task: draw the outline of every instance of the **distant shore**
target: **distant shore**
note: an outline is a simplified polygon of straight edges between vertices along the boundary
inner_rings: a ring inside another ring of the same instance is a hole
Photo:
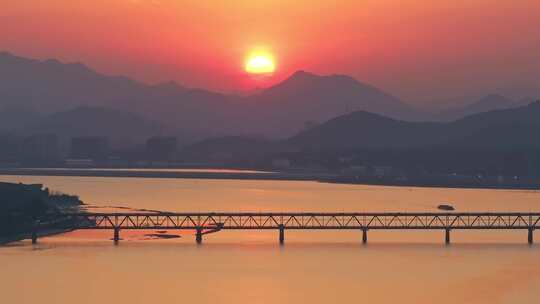
[[[356,181],[352,180],[345,180],[338,178],[331,180],[318,180],[321,182],[334,183],[338,184],[361,185],[386,186],[403,187],[412,187],[435,188],[444,188],[467,189],[506,190],[540,190],[540,183],[501,183],[479,182],[473,182],[469,183],[463,182],[453,182],[421,181],[407,181],[385,180],[381,180],[373,179]]]
[[[270,172],[242,170],[218,170],[214,171],[210,170],[204,171],[191,170],[182,171],[155,169],[156,170],[148,169],[141,170],[133,169],[74,169],[68,168],[64,169],[50,168],[27,169],[25,168],[4,168],[0,170],[0,175],[17,175],[40,176],[65,176],[88,177],[123,177],[146,178],[171,178],[194,179],[234,179],[257,180],[280,180],[303,181],[316,181],[320,179],[336,178],[336,174],[318,173],[299,173],[277,172]]]
[[[414,187],[455,188],[525,190],[540,190],[540,181],[532,182],[510,181],[503,183],[489,181],[485,180],[463,181],[432,179],[421,179],[399,180],[387,178],[368,178],[356,179],[342,176],[335,173],[305,172],[271,172],[247,170],[226,170],[218,169],[214,170],[208,169],[203,170],[195,169],[169,169],[147,169],[127,168],[123,169],[111,168],[17,168],[0,168],[0,175],[29,176],[104,177],[141,178],[165,178],[188,179],[215,179],[238,180],[271,180],[294,181],[312,181],[329,183],[367,185]]]

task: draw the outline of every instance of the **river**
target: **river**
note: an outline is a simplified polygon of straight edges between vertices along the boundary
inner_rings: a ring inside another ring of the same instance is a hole
[[[181,232],[181,238],[164,240],[147,237],[147,232],[122,232],[122,240],[117,246],[113,245],[111,231],[77,231],[42,239],[33,247],[28,240],[0,247],[0,296],[3,303],[192,303],[341,303],[536,303],[540,292],[540,245],[527,246],[525,231],[502,232],[492,231],[452,231],[452,245],[445,246],[443,232],[371,231],[367,246],[361,245],[361,231],[328,231],[286,232],[286,245],[278,246],[277,231],[225,231],[205,236],[204,243],[197,247],[191,231]],[[0,181],[31,183],[41,183],[52,189],[78,195],[94,210],[128,208],[173,211],[349,211],[436,211],[436,205],[449,202],[459,211],[540,211],[540,191],[425,188],[346,185],[299,181],[286,181],[80,177],[1,176]]]

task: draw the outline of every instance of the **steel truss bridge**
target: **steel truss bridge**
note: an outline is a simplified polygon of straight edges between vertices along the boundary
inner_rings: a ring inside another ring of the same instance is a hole
[[[279,230],[279,242],[283,245],[285,238],[285,230],[355,230],[362,231],[362,242],[367,243],[367,234],[369,230],[440,230],[445,232],[445,243],[450,243],[450,230],[528,230],[528,243],[533,244],[533,231],[540,227],[540,213],[522,213],[508,212],[486,213],[456,213],[452,212],[444,213],[394,213],[390,212],[378,213],[219,213],[148,213],[74,213],[57,215],[43,218],[38,221],[32,234],[32,240],[36,243],[39,230],[52,228],[57,229],[76,230],[81,229],[106,229],[113,230],[115,243],[120,240],[120,231],[141,229],[152,230],[194,230],[196,243],[202,243],[203,235],[224,230]]]

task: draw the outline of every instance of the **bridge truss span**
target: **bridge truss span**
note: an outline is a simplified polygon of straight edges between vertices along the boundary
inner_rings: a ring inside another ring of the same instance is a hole
[[[540,213],[495,212],[443,213],[394,213],[390,212],[374,213],[269,213],[158,213],[147,212],[143,213],[75,213],[59,215],[52,219],[42,221],[55,224],[56,228],[71,229],[115,229],[115,240],[119,230],[127,229],[196,230],[197,242],[202,242],[202,235],[223,230],[267,230],[276,229],[280,231],[280,242],[284,242],[284,230],[363,230],[363,241],[367,243],[367,230],[444,230],[446,234],[446,242],[450,243],[450,231],[455,229],[524,230],[529,230],[529,243],[532,243],[532,232],[540,226]]]
[[[287,229],[522,229],[537,228],[540,224],[540,213],[80,213],[63,215],[64,219],[70,219],[79,226],[74,229],[186,229],[209,228],[219,226],[223,229],[277,229],[281,227]]]

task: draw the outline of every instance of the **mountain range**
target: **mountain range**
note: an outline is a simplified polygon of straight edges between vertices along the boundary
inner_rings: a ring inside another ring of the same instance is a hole
[[[440,121],[453,121],[469,115],[491,111],[496,110],[509,109],[524,106],[534,101],[533,99],[526,98],[516,101],[499,94],[490,94],[478,100],[465,106],[455,108],[443,111],[435,115],[435,120]]]
[[[121,76],[107,76],[94,71],[81,63],[65,63],[52,59],[43,61],[25,58],[2,52],[0,56],[0,132],[10,131],[23,134],[40,131],[58,132],[63,136],[94,134],[109,134],[114,138],[127,137],[129,141],[140,140],[153,133],[179,135],[187,142],[211,137],[249,135],[279,139],[287,138],[339,116],[359,115],[357,111],[364,111],[367,120],[371,119],[371,115],[381,115],[397,121],[419,121],[452,120],[474,113],[513,107],[513,103],[502,96],[492,95],[468,107],[437,114],[426,113],[377,88],[344,75],[332,75],[322,76],[303,71],[296,72],[280,83],[247,96],[220,93],[201,89],[187,88],[173,82],[149,85]],[[432,125],[428,123],[414,123],[415,126]]]
[[[309,130],[303,132],[287,140],[290,145],[303,149],[329,150],[366,149],[389,149],[432,148],[463,149],[504,149],[508,150],[526,148],[540,148],[538,137],[540,133],[540,100],[525,106],[509,109],[497,110],[476,114],[451,122],[406,122],[363,111],[359,111],[335,118]]]

